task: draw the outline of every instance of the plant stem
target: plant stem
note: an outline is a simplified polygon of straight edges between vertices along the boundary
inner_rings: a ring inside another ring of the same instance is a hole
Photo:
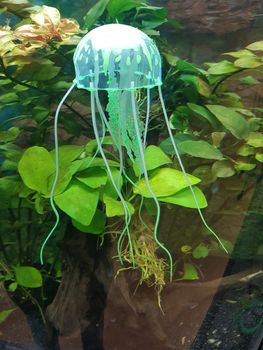
[[[243,68],[239,69],[239,70],[235,72],[225,76],[217,82],[213,89],[212,90],[211,94],[213,94],[211,95],[215,94],[220,85],[229,78],[245,70],[246,70],[246,68]]]

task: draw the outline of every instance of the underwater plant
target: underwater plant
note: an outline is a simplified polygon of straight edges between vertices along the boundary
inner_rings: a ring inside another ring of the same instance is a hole
[[[120,181],[122,175],[136,187],[125,171],[123,156],[123,147],[132,163],[139,163],[139,174],[143,174],[146,187],[146,194],[140,195],[154,200],[157,209],[157,213],[154,228],[154,241],[168,255],[170,268],[170,279],[172,279],[173,271],[173,262],[171,254],[158,238],[158,226],[160,218],[160,205],[157,197],[151,187],[144,155],[147,142],[147,132],[149,124],[151,108],[151,88],[157,88],[165,122],[172,144],[187,185],[190,189],[202,221],[208,230],[216,237],[223,249],[227,251],[217,234],[208,226],[203,216],[193,188],[181,160],[169,123],[161,88],[162,82],[162,64],[160,54],[153,40],[141,31],[133,27],[121,24],[109,24],[97,28],[86,34],[77,46],[74,56],[74,61],[76,77],[73,83],[62,99],[57,108],[54,122],[56,173],[50,196],[50,202],[57,219],[53,228],[43,243],[40,254],[41,262],[43,262],[43,250],[48,240],[55,230],[59,222],[59,214],[54,205],[53,199],[59,173],[58,137],[57,133],[59,112],[64,102],[75,86],[90,91],[92,123],[98,149],[90,163],[94,160],[96,155],[99,151],[104,162],[110,179],[123,207],[125,215],[125,225],[118,240],[118,255],[120,262],[123,262],[122,255],[122,247],[124,239],[127,235],[131,261],[134,266],[134,248],[129,228],[132,212],[121,191]],[[118,182],[114,177],[102,145],[107,130],[110,135],[115,148],[119,154],[120,169]],[[147,101],[147,114],[144,123],[140,118],[140,111],[136,96],[141,89],[146,89]],[[106,91],[108,95],[108,103],[106,109],[108,113],[108,118],[103,110],[99,94],[100,89]],[[99,132],[98,124],[102,125],[102,133]],[[98,110],[99,120],[95,114]]]

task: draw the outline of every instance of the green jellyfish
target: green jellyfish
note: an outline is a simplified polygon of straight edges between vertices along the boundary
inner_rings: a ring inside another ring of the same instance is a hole
[[[120,24],[108,24],[96,28],[85,35],[79,43],[74,54],[74,61],[76,77],[72,85],[63,98],[57,108],[54,124],[55,141],[56,173],[50,197],[50,202],[56,217],[56,223],[42,245],[40,256],[43,263],[43,249],[48,240],[55,230],[59,222],[59,214],[54,205],[53,198],[58,178],[59,166],[57,129],[59,110],[74,87],[87,90],[90,94],[92,121],[93,129],[99,152],[104,161],[109,177],[123,206],[125,217],[125,225],[118,241],[118,256],[122,263],[121,250],[123,240],[127,235],[131,257],[133,257],[133,250],[129,227],[132,215],[120,189],[120,181],[115,181],[102,145],[106,131],[111,135],[115,147],[119,154],[120,164],[120,179],[122,174],[130,181],[124,170],[123,147],[132,162],[138,161],[149,192],[156,205],[157,213],[154,231],[154,238],[159,247],[166,253],[169,259],[170,271],[170,278],[172,278],[173,268],[172,256],[167,248],[158,240],[158,226],[160,218],[160,204],[150,185],[144,157],[144,153],[147,142],[147,133],[150,115],[150,93],[152,88],[157,88],[165,122],[172,144],[180,166],[194,199],[199,214],[205,226],[217,239],[226,252],[226,249],[215,232],[208,226],[199,207],[198,202],[180,157],[169,123],[161,88],[162,82],[162,63],[160,54],[156,45],[152,39],[141,31],[131,26]],[[146,117],[144,123],[140,118],[140,112],[136,97],[138,89],[146,89],[147,103]],[[107,116],[102,107],[99,94],[100,90],[106,91],[108,95],[108,103],[106,108]],[[102,127],[102,137],[98,127],[97,115],[99,115],[99,123]]]

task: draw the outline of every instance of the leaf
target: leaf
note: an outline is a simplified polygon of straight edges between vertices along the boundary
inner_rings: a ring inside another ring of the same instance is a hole
[[[241,156],[245,156],[243,157],[249,156],[255,154],[255,150],[254,147],[251,146],[247,144],[246,144],[244,145],[243,145],[238,149],[237,154]]]
[[[83,146],[73,145],[62,145],[64,146],[59,146],[58,151],[59,165],[61,166],[70,164],[71,162],[75,160],[84,152],[84,148]],[[55,162],[55,149],[50,152],[50,153],[52,157],[54,160]]]
[[[255,51],[263,51],[263,41],[259,41],[255,42],[251,44],[246,47],[248,50]]]
[[[236,60],[234,63],[236,67],[245,68],[256,68],[262,65],[263,63],[259,58],[255,56],[256,57],[245,56]]]
[[[223,106],[217,105],[207,105],[206,107],[210,110],[223,125],[223,126],[231,132],[235,137],[239,139],[243,139],[247,137],[249,132],[249,127],[247,122],[245,118],[239,113],[229,108]]]
[[[216,148],[207,142],[202,140],[198,141],[194,141],[188,140],[189,141],[184,141],[179,144],[179,148],[185,153],[186,153],[192,156],[207,159],[213,159],[220,160],[224,159],[224,157],[220,150]]]
[[[20,129],[17,127],[12,127],[5,131],[0,131],[0,143],[4,142],[3,143],[12,141],[16,139],[16,138],[19,134],[20,133]]]
[[[27,149],[24,153],[21,159],[18,164],[18,170],[21,177],[26,186],[43,194],[48,194],[48,179],[55,171],[55,165],[53,160],[51,156],[47,150],[42,147],[34,146]]]
[[[194,135],[186,134],[177,134],[173,136],[174,141],[177,147],[180,154],[184,153],[180,151],[179,146],[180,143],[187,140],[196,140],[196,138]],[[171,141],[170,137],[161,142],[160,147],[164,152],[172,156],[175,155],[175,151]]]
[[[212,75],[222,75],[226,74],[233,73],[239,70],[237,67],[235,67],[233,63],[229,61],[225,60],[222,61],[217,63],[207,63],[208,66],[209,64],[209,68],[207,72]]]
[[[210,165],[200,165],[202,166],[198,166],[193,172],[192,175],[196,176],[196,177],[201,179],[203,185],[204,184],[208,184],[214,182],[216,179],[216,177],[212,172]]]
[[[109,176],[108,177],[108,178],[105,186],[103,187],[102,192],[102,193],[107,195],[115,199],[119,196],[118,195],[115,189]],[[119,181],[120,181],[120,189],[121,189],[123,184],[123,180],[122,175],[120,177],[120,173],[119,169],[113,168],[111,168],[111,172],[115,183],[117,186]]]
[[[42,277],[40,271],[33,267],[29,266],[19,266],[21,267],[17,267],[13,270],[15,271],[16,282],[21,286],[28,288],[37,288],[42,286],[43,284]]]
[[[88,169],[81,172],[76,178],[83,183],[88,186],[95,189],[105,185],[107,181],[108,176],[107,175],[106,170],[100,168],[94,167],[89,169]]]
[[[247,139],[247,144],[256,148],[263,147],[263,134],[259,132],[250,132]]]
[[[235,173],[234,167],[233,166],[231,162],[227,160],[223,160],[221,161],[216,161],[212,166],[212,173],[217,177],[221,178],[225,178],[233,176]]]
[[[169,164],[172,163],[171,159],[163,152],[161,148],[153,145],[149,145],[145,150],[144,156],[147,170],[152,170],[161,166],[165,164]],[[143,171],[140,163],[140,159],[137,159],[133,164],[133,168],[136,175],[137,176],[138,176],[143,173]]]
[[[54,197],[55,202],[62,211],[63,211],[73,219],[77,221],[81,224],[85,226],[90,225],[96,210],[99,198],[99,192],[95,190],[91,189],[80,182],[75,180],[70,183],[66,191]]]
[[[184,271],[183,275],[181,279],[184,280],[194,280],[199,279],[198,271],[197,270],[192,264],[188,263],[184,263]]]
[[[4,322],[9,316],[12,312],[16,310],[16,308],[14,308],[10,309],[4,310],[0,312],[0,324]]]
[[[251,76],[245,76],[247,77],[243,77],[238,79],[241,83],[249,85],[253,85],[258,84],[261,82],[255,78]]]
[[[256,160],[262,163],[263,163],[263,153],[256,153],[255,158]]]
[[[97,1],[97,2],[87,13],[84,18],[84,28],[86,29],[90,29],[97,20],[104,12],[110,0],[99,0],[101,1]]]
[[[50,80],[57,76],[61,69],[60,67],[54,66],[53,61],[49,61],[52,63],[40,65],[42,64],[32,63],[33,64],[23,66],[18,72],[18,78],[22,80],[37,81],[45,81]]]
[[[185,178],[183,173],[175,169],[169,168],[163,168],[159,169],[152,174],[149,179],[149,184],[154,194],[158,197],[166,197],[171,195],[187,187],[188,187],[188,183]],[[152,197],[148,189],[145,179],[142,179],[136,183],[136,187],[133,188],[134,193],[142,195],[143,197],[150,198]],[[192,186],[200,182],[201,180],[189,174],[187,176]]]
[[[224,53],[224,55],[228,55],[235,58],[238,58],[246,56],[255,56],[251,51],[244,49],[243,50],[235,51]]]
[[[243,162],[238,162],[238,164],[235,164],[235,169],[238,171],[248,171],[253,170],[256,166],[256,164],[254,164]]]
[[[90,225],[85,226],[73,219],[72,218],[72,223],[74,227],[75,227],[80,231],[85,233],[96,234],[100,234],[104,232],[106,223],[106,217],[104,213],[101,210],[97,209],[90,224]]]
[[[105,202],[106,208],[106,216],[108,217],[121,216],[125,215],[125,211],[122,202],[114,199],[104,194],[103,199],[104,204]],[[130,203],[126,201],[125,202],[131,215],[133,215],[134,211],[135,211],[134,208],[131,203]]]
[[[193,196],[191,189],[189,187],[182,190],[171,196],[167,197],[160,197],[159,199],[160,201],[177,205],[189,208],[198,208]],[[202,191],[197,187],[193,187],[194,192],[199,206],[199,208],[203,208],[207,207],[207,202],[205,197]]]
[[[144,3],[137,0],[110,0],[108,4],[107,9],[111,18],[115,19],[118,15],[124,12],[126,12],[134,8],[145,5],[144,4]]]
[[[192,84],[196,89],[200,95],[207,97],[209,97],[211,93],[209,85],[202,79],[200,77],[193,75],[181,75],[180,78],[180,80],[184,81],[184,82]]]
[[[211,136],[213,144],[215,147],[219,147],[222,141],[226,135],[226,133],[224,132],[212,132]]]
[[[171,54],[162,52],[162,56],[164,56],[167,61],[170,64],[168,65],[175,66],[176,66],[177,62],[179,59],[179,57],[177,56],[175,56]]]
[[[209,253],[209,249],[205,245],[201,243],[202,244],[200,244],[193,250],[192,254],[195,259],[198,259],[207,257]]]
[[[217,119],[214,116],[211,112],[204,107],[193,103],[187,103],[187,105],[190,109],[191,110],[196,114],[201,117],[204,118],[215,128],[217,127],[218,123]]]

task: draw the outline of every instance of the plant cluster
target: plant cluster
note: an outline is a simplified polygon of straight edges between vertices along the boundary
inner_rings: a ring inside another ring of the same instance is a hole
[[[99,235],[112,234],[114,238],[120,233],[124,215],[122,206],[108,177],[103,161],[97,151],[90,122],[87,92],[76,89],[64,107],[60,118],[59,177],[54,199],[57,206],[64,214],[56,237],[49,242],[44,267],[40,268],[38,254],[41,242],[54,223],[54,217],[49,204],[49,198],[55,170],[52,130],[52,116],[59,101],[72,82],[74,75],[72,57],[75,46],[84,32],[96,25],[115,22],[130,24],[154,36],[164,59],[164,93],[177,145],[187,166],[190,181],[194,188],[200,207],[204,208],[208,205],[199,185],[208,185],[220,178],[235,176],[243,172],[256,171],[257,164],[263,161],[262,108],[248,108],[231,85],[258,85],[262,64],[263,42],[253,43],[243,50],[225,53],[230,59],[200,67],[177,57],[161,36],[159,30],[164,24],[179,27],[177,22],[167,20],[167,12],[164,8],[151,6],[143,1],[101,0],[85,15],[83,31],[75,19],[62,19],[57,9],[45,6],[22,10],[23,18],[13,27],[8,23],[0,29],[0,91],[0,111],[9,118],[0,122],[0,149],[2,161],[0,167],[1,220],[0,235],[1,268],[2,278],[12,293],[18,288],[31,295],[26,288],[39,288],[50,278],[57,281],[61,274],[56,245],[56,239],[61,239],[69,220],[80,231],[87,234]],[[140,281],[155,285],[159,293],[165,284],[167,264],[163,257],[158,255],[157,247],[152,238],[152,222],[155,216],[151,198],[137,163],[126,162],[125,167],[127,177],[121,178],[121,185],[128,205],[132,213],[132,234],[135,250],[135,265],[127,268],[138,268],[140,275]],[[153,93],[150,137],[157,145],[149,145],[145,152],[146,165],[150,175],[150,184],[159,201],[165,206],[170,204],[196,209],[195,202],[174,156],[170,142],[163,133],[164,125],[156,97]],[[194,239],[194,245],[184,244],[171,250],[183,267],[183,274],[175,273],[178,279],[194,280],[199,278],[199,272],[195,265],[195,259],[205,258],[216,244],[211,236]],[[119,166],[110,137],[105,137],[104,143],[113,175],[117,180]],[[13,13],[17,1],[6,0],[3,13]],[[126,246],[122,248],[123,260],[128,263],[132,261]],[[145,96],[138,96],[139,104],[145,105]]]

